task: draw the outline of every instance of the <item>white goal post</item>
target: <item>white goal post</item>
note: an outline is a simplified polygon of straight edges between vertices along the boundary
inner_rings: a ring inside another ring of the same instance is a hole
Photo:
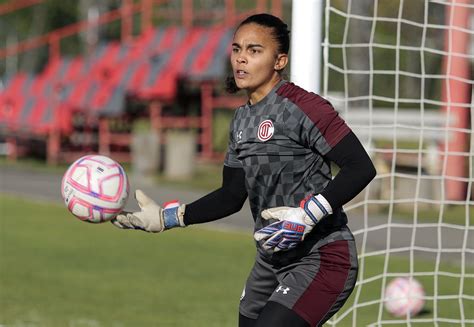
[[[338,111],[364,143],[376,166],[378,173],[375,179],[361,195],[345,207],[350,219],[350,224],[358,243],[360,270],[356,287],[348,302],[327,324],[337,326],[474,326],[474,165],[473,102],[472,95],[474,67],[474,2],[468,0],[324,0],[323,5],[322,57],[321,88],[319,93],[330,100]],[[388,282],[399,276],[414,278],[421,282],[425,291],[425,306],[421,313],[413,316],[395,317],[385,311],[384,296]],[[292,81],[298,73],[293,67],[298,58],[292,58]],[[317,5],[320,1],[311,0],[306,5]],[[296,57],[302,52],[301,48],[291,54]],[[306,30],[302,38],[309,38]]]

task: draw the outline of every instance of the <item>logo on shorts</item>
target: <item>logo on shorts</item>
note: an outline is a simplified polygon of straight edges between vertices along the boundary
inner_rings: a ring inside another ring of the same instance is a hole
[[[273,136],[274,132],[274,126],[272,121],[268,119],[263,121],[259,124],[259,125],[257,133],[257,136],[260,141],[264,142],[268,140]]]
[[[290,288],[289,287],[285,287],[280,285],[277,289],[276,292],[277,294],[280,291],[282,291],[285,296],[290,290]]]

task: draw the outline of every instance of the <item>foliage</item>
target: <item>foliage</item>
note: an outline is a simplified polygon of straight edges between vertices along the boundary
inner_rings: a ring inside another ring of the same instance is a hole
[[[401,2],[397,1],[386,1],[360,0],[356,5],[346,0],[333,0],[329,3],[340,12],[328,11],[330,26],[328,32],[329,53],[328,62],[340,69],[358,71],[370,71],[370,76],[355,72],[344,74],[331,67],[328,72],[328,92],[343,92],[352,97],[371,95],[393,99],[399,98],[413,99],[412,102],[395,104],[401,108],[419,107],[420,93],[427,99],[440,100],[441,79],[426,77],[414,77],[415,74],[420,75],[425,74],[436,75],[441,73],[442,56],[436,53],[443,49],[443,29],[433,27],[435,24],[444,24],[444,5],[418,0]],[[394,103],[375,99],[373,103],[374,107],[393,107]],[[369,77],[372,78],[372,89],[369,91]],[[432,24],[423,28],[419,26],[427,23]],[[367,46],[352,46],[355,44],[367,44]],[[426,109],[434,106],[424,104]],[[330,45],[343,45],[343,47],[334,47]],[[368,20],[358,19],[366,16]],[[397,20],[399,16],[404,20]],[[358,104],[363,106],[368,104]]]
[[[43,3],[15,11],[2,16],[0,20],[0,43],[5,44],[12,44],[44,35],[49,32],[78,21],[77,10],[77,3],[72,1],[60,1],[48,0]],[[18,57],[18,70],[33,73],[39,72],[48,60],[48,46],[43,46],[21,53]],[[77,51],[79,46],[77,38],[69,40],[67,43],[68,49]],[[0,65],[0,75],[6,72],[6,67],[4,61]]]

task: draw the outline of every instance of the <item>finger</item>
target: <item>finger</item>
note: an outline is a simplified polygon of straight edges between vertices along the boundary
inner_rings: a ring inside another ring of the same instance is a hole
[[[128,216],[128,214],[118,214],[116,218],[112,220],[112,223],[116,226],[120,228],[127,229],[134,229],[133,225],[130,222]]]
[[[292,208],[288,207],[276,207],[274,208],[270,208],[262,211],[261,214],[262,218],[266,220],[272,219],[283,220],[288,210]]]
[[[269,237],[265,243],[263,243],[262,247],[266,250],[274,250],[278,249],[276,247],[280,241],[281,240],[283,231],[278,231]]]
[[[111,223],[116,227],[122,229],[126,229],[126,227],[119,222],[116,218],[115,218],[111,220]]]
[[[273,237],[269,238],[266,243],[264,248],[268,251],[274,253],[278,252],[284,249],[285,247],[285,243],[284,245],[285,240],[284,231],[280,231],[282,232],[278,234]]]
[[[280,242],[276,245],[275,250],[275,252],[280,251],[288,250],[295,247],[297,244],[295,240],[289,238],[283,237]]]
[[[136,229],[145,230],[145,227],[142,219],[140,219],[140,212],[135,213],[127,214],[127,216],[128,220],[135,230]]]
[[[117,216],[119,215],[126,216],[127,214],[131,214],[133,212],[129,211],[121,211]],[[116,219],[115,217],[114,219]]]
[[[154,201],[147,196],[143,191],[138,189],[135,193],[135,197],[137,201],[140,208],[143,209],[143,207],[151,203],[154,203]]]
[[[272,235],[281,230],[281,222],[276,222],[274,223],[269,225],[257,231],[254,235],[254,239],[257,241],[262,241],[267,239],[268,238]]]

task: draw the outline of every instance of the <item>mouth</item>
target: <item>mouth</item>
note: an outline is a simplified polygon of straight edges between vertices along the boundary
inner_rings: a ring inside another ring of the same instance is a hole
[[[235,77],[238,78],[245,78],[245,77],[248,73],[246,71],[242,70],[235,70],[234,73]]]

